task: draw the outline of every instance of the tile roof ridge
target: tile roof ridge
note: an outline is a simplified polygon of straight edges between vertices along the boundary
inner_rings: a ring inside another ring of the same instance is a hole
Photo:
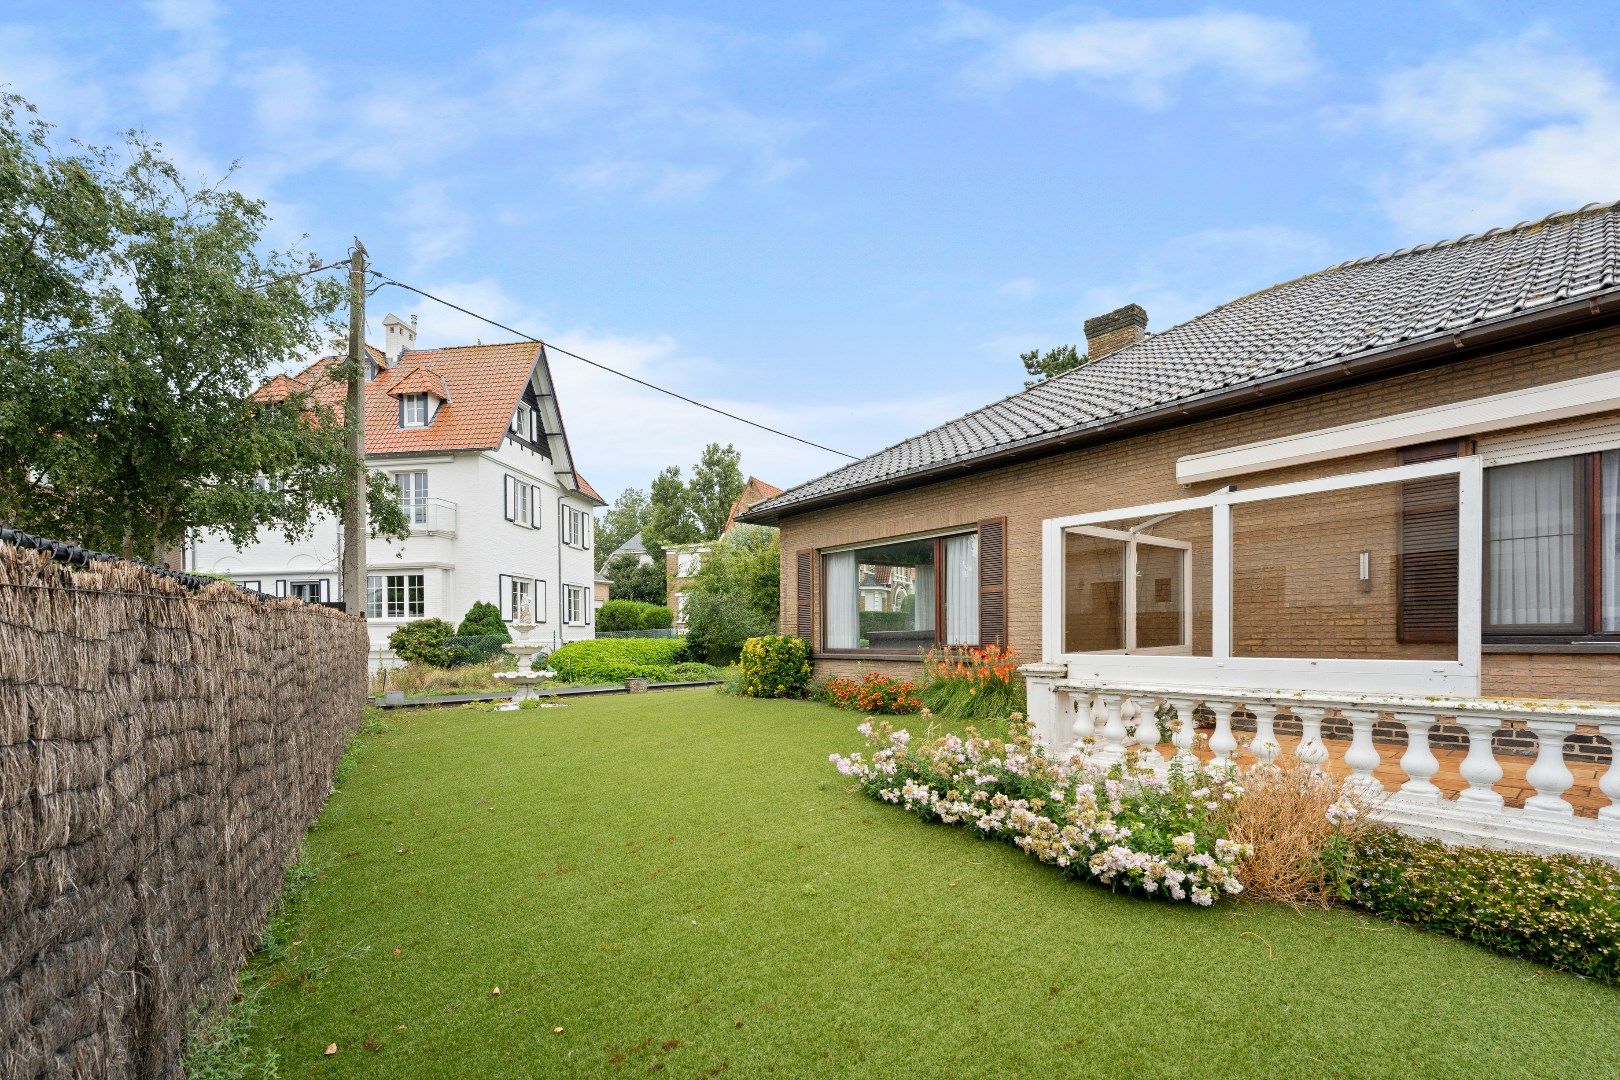
[[[1510,226],[1498,226],[1479,233],[1468,233],[1460,236],[1417,244],[1378,254],[1348,259],[1316,273],[1323,273],[1402,258],[1435,250],[1475,243],[1509,234],[1532,231],[1566,220],[1620,210],[1620,199],[1606,201],[1594,201],[1577,208],[1552,212],[1537,219],[1528,219]]]

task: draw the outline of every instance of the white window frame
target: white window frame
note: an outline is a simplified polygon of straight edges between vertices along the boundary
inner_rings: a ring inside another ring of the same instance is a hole
[[[414,525],[426,525],[428,518],[427,508],[429,487],[428,480],[428,471],[424,469],[393,472],[392,478],[396,488],[398,503],[408,522]]]
[[[516,480],[513,487],[514,511],[514,523],[533,528],[533,495],[531,486],[520,480]]]
[[[408,393],[400,395],[400,428],[424,428],[430,425],[431,412],[427,393]],[[419,421],[416,417],[418,404],[420,416]]]
[[[1065,534],[1087,535],[1120,542],[1125,545],[1125,556],[1123,590],[1124,648],[1082,655],[1191,655],[1193,634],[1192,542],[1093,526],[1074,526],[1064,530]],[[1136,623],[1138,544],[1181,550],[1182,554],[1182,645],[1138,648],[1136,644]]]
[[[426,617],[426,574],[420,572],[404,571],[399,573],[368,574],[366,584],[366,606],[368,619],[404,621]],[[393,608],[390,595],[391,579],[401,579],[401,603],[397,611]],[[420,580],[419,594],[416,598],[418,610],[413,611],[411,578]]]
[[[1068,665],[1070,682],[1148,682],[1161,686],[1365,693],[1380,692],[1477,697],[1480,691],[1483,546],[1483,459],[1475,455],[1235,491],[1228,488],[1204,496],[1046,519],[1042,527],[1042,656]],[[1454,660],[1266,658],[1232,656],[1232,506],[1291,497],[1453,475],[1458,478],[1459,601],[1457,653]],[[1210,656],[1064,652],[1063,647],[1063,533],[1069,529],[1194,510],[1212,512],[1212,644]]]
[[[589,625],[588,613],[590,608],[587,587],[564,584],[564,624],[574,626]]]

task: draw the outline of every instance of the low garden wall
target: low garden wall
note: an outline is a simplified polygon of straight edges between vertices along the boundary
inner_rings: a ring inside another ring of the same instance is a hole
[[[179,1076],[182,1042],[192,1015],[218,1003],[256,942],[306,830],[322,805],[347,738],[359,726],[366,695],[367,635],[362,621],[319,606],[263,597],[222,582],[209,583],[0,530],[0,1076]]]

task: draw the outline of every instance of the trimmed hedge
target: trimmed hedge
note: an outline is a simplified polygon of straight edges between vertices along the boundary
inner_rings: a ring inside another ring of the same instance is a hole
[[[667,606],[622,599],[613,599],[605,602],[594,615],[598,632],[619,632],[656,629],[670,629],[673,625],[673,611]]]
[[[668,669],[686,659],[686,643],[680,638],[622,638],[618,639],[597,639],[570,643],[551,653],[545,663],[563,679],[575,683],[615,683],[632,677],[667,682]]]
[[[1415,839],[1387,829],[1374,829],[1349,846],[1341,872],[1340,897],[1349,903],[1390,919],[1445,932],[1502,953],[1613,984],[1620,984],[1620,867],[1571,855],[1549,856],[1479,847],[1451,847],[1436,841]]]

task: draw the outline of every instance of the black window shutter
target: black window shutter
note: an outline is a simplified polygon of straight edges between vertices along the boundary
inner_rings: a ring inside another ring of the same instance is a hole
[[[510,575],[498,575],[498,590],[499,596],[498,605],[504,618],[509,620],[516,617],[516,612],[512,610]]]
[[[1443,476],[1401,484],[1397,574],[1397,638],[1402,643],[1456,643],[1459,593],[1458,529],[1459,525],[1459,492],[1457,476]],[[1402,465],[1457,457],[1468,449],[1463,441],[1452,440],[1401,449]]]
[[[537,622],[548,622],[548,605],[546,593],[546,581],[542,579],[535,579],[534,589],[535,605],[535,618]]]
[[[797,567],[796,625],[795,634],[807,642],[812,642],[813,612],[813,551],[806,549],[798,552],[796,557]]]
[[[979,643],[1006,645],[1008,634],[1006,588],[1006,517],[980,521],[979,526]]]
[[[540,495],[542,490],[536,485],[530,485],[531,527],[538,529],[542,527],[542,513],[541,509],[542,503]]]
[[[506,521],[515,521],[516,517],[515,502],[515,479],[509,475],[503,475],[504,512]]]

